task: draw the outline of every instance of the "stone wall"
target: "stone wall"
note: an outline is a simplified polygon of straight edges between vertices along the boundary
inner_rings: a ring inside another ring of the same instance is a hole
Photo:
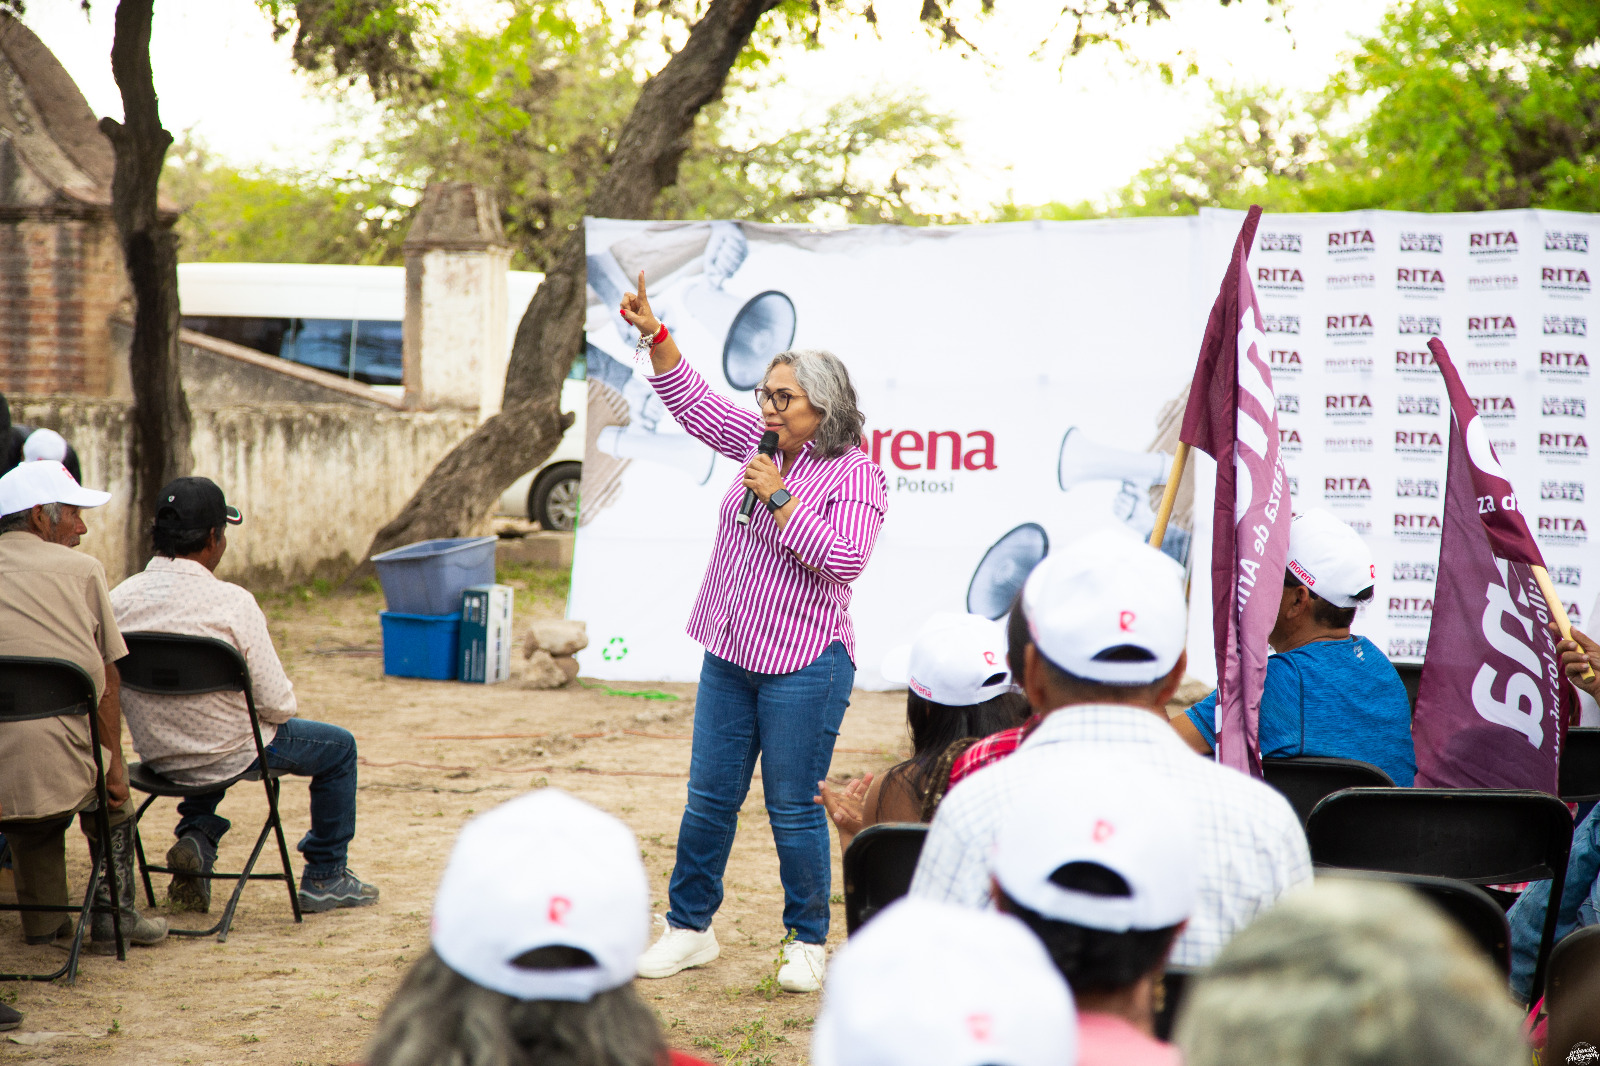
[[[287,587],[318,577],[339,578],[361,559],[375,532],[399,511],[440,457],[474,429],[478,420],[473,412],[400,412],[351,404],[301,402],[193,408],[193,472],[216,480],[245,517],[244,524],[229,530],[230,547],[218,574],[256,590]],[[55,429],[72,442],[81,459],[86,486],[111,490],[114,499],[106,507],[84,514],[90,530],[81,547],[101,560],[113,585],[125,575],[135,532],[129,529],[128,405],[120,401],[65,397],[14,398],[14,421]]]

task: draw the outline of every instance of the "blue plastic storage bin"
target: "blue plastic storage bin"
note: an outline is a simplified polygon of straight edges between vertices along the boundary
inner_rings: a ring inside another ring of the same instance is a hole
[[[390,611],[405,614],[440,616],[461,611],[462,592],[470,586],[495,582],[495,536],[471,538],[448,538],[425,540],[371,557]]]
[[[460,612],[438,616],[385,611],[380,613],[383,641],[384,673],[392,676],[440,680],[456,680],[458,676],[459,640],[462,616]]]

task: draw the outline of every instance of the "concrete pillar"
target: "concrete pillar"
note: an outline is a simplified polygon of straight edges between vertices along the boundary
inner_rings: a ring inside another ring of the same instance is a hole
[[[403,377],[407,407],[422,409],[449,408],[476,410],[480,421],[499,411],[511,339],[507,335],[507,275],[511,254],[492,192],[469,183],[446,182],[429,184],[403,246],[406,269],[406,303],[403,330]]]

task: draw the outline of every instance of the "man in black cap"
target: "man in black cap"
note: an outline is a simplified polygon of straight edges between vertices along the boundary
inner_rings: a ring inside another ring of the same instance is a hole
[[[353,736],[342,727],[298,718],[294,691],[273,648],[264,615],[249,591],[214,576],[227,547],[227,527],[243,520],[214,482],[202,477],[178,478],[162,490],[152,532],[154,556],[144,571],[127,579],[110,593],[119,628],[125,632],[151,631],[212,637],[235,645],[248,665],[269,768],[310,777],[311,829],[298,845],[305,862],[299,895],[303,910],[314,912],[373,904],[379,889],[356,878],[346,866],[347,848],[356,828],[357,752]],[[244,696],[235,692],[186,696],[155,696],[126,690],[122,706],[137,751],[148,768],[182,785],[201,785],[230,780],[242,772],[259,767]],[[225,789],[180,801],[176,843],[167,853],[167,866],[190,874],[208,873],[230,821],[215,814]],[[210,880],[178,873],[169,887],[169,898],[182,909],[208,910]]]

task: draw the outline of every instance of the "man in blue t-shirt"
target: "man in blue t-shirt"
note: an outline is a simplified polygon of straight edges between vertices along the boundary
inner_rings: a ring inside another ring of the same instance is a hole
[[[1261,757],[1308,755],[1357,759],[1377,765],[1399,786],[1412,786],[1416,774],[1409,701],[1397,672],[1372,641],[1349,633],[1358,605],[1372,599],[1375,569],[1370,552],[1355,530],[1326,511],[1314,509],[1292,519],[1288,563],[1277,621],[1268,641],[1276,654],[1269,656],[1259,720],[1259,744]],[[1215,746],[1215,691],[1171,723],[1197,752],[1209,754]]]

